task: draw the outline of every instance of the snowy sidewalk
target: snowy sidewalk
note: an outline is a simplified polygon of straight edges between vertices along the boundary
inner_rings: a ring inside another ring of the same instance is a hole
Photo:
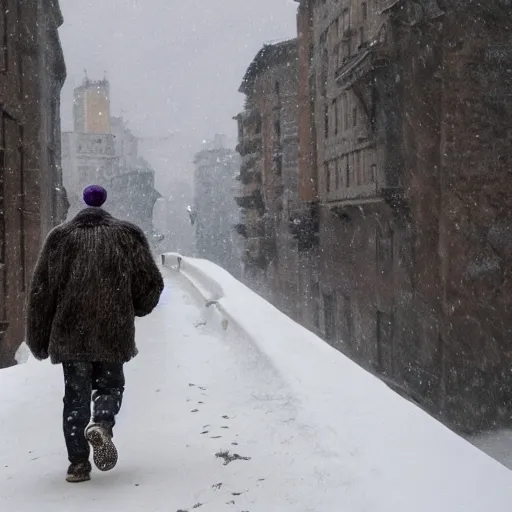
[[[224,273],[203,264],[204,270],[216,273],[236,299],[225,304],[233,313],[248,316],[265,332],[274,332],[274,339],[267,339],[267,355],[230,327],[223,333],[204,320],[208,310],[188,280],[178,273],[166,270],[166,290],[156,313],[137,322],[139,356],[126,367],[127,382],[125,399],[115,432],[120,455],[119,465],[110,473],[94,472],[92,481],[74,486],[64,481],[67,462],[61,429],[62,381],[61,368],[34,362],[0,372],[0,510],[23,512],[147,511],[284,512],[432,512],[505,512],[512,502],[512,473],[409,404],[334,350],[319,345],[311,334],[291,322]],[[271,365],[272,347],[290,357]],[[314,396],[296,392],[304,385]],[[293,374],[295,385],[286,377]]]
[[[140,355],[126,367],[126,396],[116,430],[116,440],[120,453],[119,465],[112,473],[94,472],[92,482],[78,485],[67,484],[64,480],[67,463],[61,428],[62,375],[60,367],[34,362],[0,372],[0,509],[19,512],[96,511],[162,511],[193,510],[201,504],[204,511],[270,511],[335,510],[324,507],[340,490],[326,484],[307,443],[307,432],[302,437],[290,423],[293,416],[293,402],[274,375],[255,364],[242,346],[229,345],[210,333],[190,295],[187,281],[176,275],[167,285],[162,302],[153,315],[141,320],[138,325],[138,343]],[[225,451],[248,458],[227,463],[215,455]],[[325,469],[331,465],[326,459]]]

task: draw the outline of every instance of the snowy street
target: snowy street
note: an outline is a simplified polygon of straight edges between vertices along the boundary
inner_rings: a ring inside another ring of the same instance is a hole
[[[291,424],[294,414],[293,402],[271,372],[264,372],[247,357],[243,346],[229,346],[210,332],[193,302],[185,280],[175,278],[169,281],[162,304],[153,315],[140,321],[138,340],[140,355],[125,368],[127,381],[125,399],[116,430],[116,443],[120,452],[119,466],[109,474],[94,473],[91,483],[73,486],[64,481],[67,462],[61,427],[62,370],[47,363],[30,362],[28,366],[10,369],[0,374],[1,395],[0,450],[2,461],[0,480],[1,510],[31,511],[36,510],[67,511],[71,500],[83,505],[83,510],[112,510],[112,501],[116,500],[115,510],[135,511],[190,510],[202,503],[206,510],[314,510],[317,493],[334,498],[338,491],[329,478],[325,481],[314,450],[308,449],[308,432],[301,433]],[[223,450],[252,460],[236,460],[226,465],[215,455]],[[310,457],[311,470],[304,473],[303,457]],[[332,464],[325,459],[323,471]]]
[[[61,424],[63,386],[61,368],[31,360],[26,364],[0,372],[0,509],[19,512],[110,511],[235,511],[346,512],[506,511],[512,500],[512,473],[398,396],[340,354],[316,341],[314,336],[292,322],[219,269],[203,264],[226,288],[212,287],[227,316],[246,310],[246,324],[258,323],[263,337],[270,328],[276,336],[261,350],[237,328],[225,319],[216,326],[213,308],[183,274],[165,268],[166,291],[154,314],[137,322],[139,356],[126,366],[126,394],[114,437],[121,456],[117,467],[110,473],[94,472],[90,483],[71,485],[64,481],[67,462]],[[277,361],[276,349],[289,353],[285,363]],[[236,302],[221,301],[239,289]]]

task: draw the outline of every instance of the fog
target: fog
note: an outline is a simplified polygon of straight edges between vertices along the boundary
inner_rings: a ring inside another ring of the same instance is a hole
[[[68,76],[62,95],[62,129],[72,130],[72,112],[73,90],[83,79],[85,69],[90,79],[100,79],[106,74],[111,84],[112,114],[124,116],[137,136],[144,137],[142,149],[157,171],[157,187],[165,194],[177,175],[181,179],[192,175],[192,159],[204,139],[210,139],[214,133],[225,133],[231,145],[235,144],[236,123],[231,119],[241,108],[243,98],[237,91],[246,68],[264,42],[291,37],[296,34],[296,3],[290,0],[264,0],[257,2],[246,0],[196,0],[184,2],[173,0],[95,0],[83,2],[60,0],[65,22],[60,31],[66,61]],[[160,139],[171,134],[168,140]]]

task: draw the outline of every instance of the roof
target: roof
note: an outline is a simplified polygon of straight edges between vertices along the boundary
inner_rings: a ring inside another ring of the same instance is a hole
[[[257,76],[263,72],[269,66],[290,58],[290,56],[297,52],[297,38],[293,38],[275,43],[266,43],[256,55],[245,74],[238,92],[246,93],[251,89]]]

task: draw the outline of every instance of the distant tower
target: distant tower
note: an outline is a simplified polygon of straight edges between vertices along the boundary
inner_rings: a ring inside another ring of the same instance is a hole
[[[77,87],[74,92],[74,131],[78,133],[89,133],[106,134],[111,133],[110,116],[110,85],[106,78],[99,81],[91,81],[86,75],[81,86]]]

